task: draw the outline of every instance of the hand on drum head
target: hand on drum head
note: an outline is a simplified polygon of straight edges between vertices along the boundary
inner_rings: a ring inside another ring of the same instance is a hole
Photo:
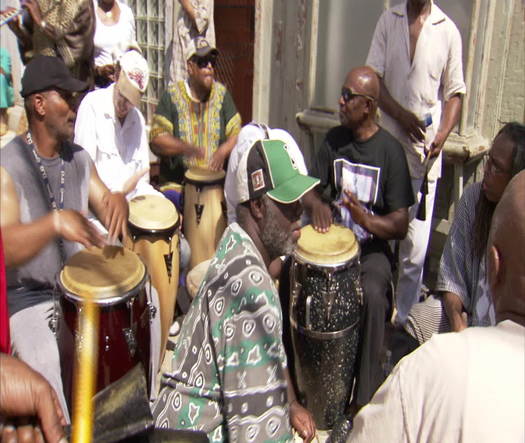
[[[108,238],[111,240],[115,240],[118,236],[122,235],[123,237],[127,236],[127,225],[129,213],[129,208],[128,203],[123,193],[118,192],[110,193],[109,192],[104,195],[102,202],[105,208],[105,218],[104,223],[108,231]]]
[[[54,443],[65,440],[63,428],[66,424],[56,393],[44,378],[24,363],[11,356],[3,354],[0,357],[0,414],[18,420],[17,426],[6,424],[2,431],[0,440],[5,442],[14,441],[44,441],[43,434],[46,441]],[[28,422],[30,417],[37,417],[39,426],[34,427]]]
[[[62,210],[55,213],[54,217],[56,221],[55,226],[56,234],[69,241],[78,242],[86,247],[97,246],[102,247],[104,244],[104,239],[93,224],[88,221],[81,213],[73,210]]]
[[[220,148],[214,152],[210,161],[210,169],[213,171],[218,171],[223,170],[225,159],[226,161],[227,154],[225,154],[223,149]]]
[[[292,426],[303,440],[308,443],[315,437],[316,431],[315,423],[312,414],[306,409],[295,399],[290,405],[290,421]]]
[[[330,207],[326,204],[322,202],[318,202],[312,209],[311,222],[315,230],[322,233],[326,233],[332,223],[332,211]]]

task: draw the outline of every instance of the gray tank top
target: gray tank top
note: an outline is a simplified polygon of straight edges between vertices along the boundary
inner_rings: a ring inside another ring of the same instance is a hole
[[[57,241],[51,241],[32,259],[19,267],[6,269],[8,300],[11,315],[20,310],[48,299],[52,296],[52,290],[55,285],[56,277],[63,265]],[[22,223],[29,223],[47,214],[51,208],[48,196],[30,146],[23,137],[17,137],[1,150],[0,164],[9,174],[15,185],[20,207],[20,218]],[[64,143],[61,156],[64,160],[65,182],[64,208],[87,212],[89,180],[92,162],[87,152],[77,145]],[[58,202],[60,173],[60,156],[53,159],[40,158],[46,170],[52,190]],[[64,241],[65,257],[69,257],[83,247],[78,243]]]

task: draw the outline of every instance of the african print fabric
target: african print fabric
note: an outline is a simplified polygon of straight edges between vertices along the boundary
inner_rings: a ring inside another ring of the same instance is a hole
[[[164,374],[160,394],[153,409],[157,428],[200,430],[206,432],[211,442],[282,442],[292,440],[287,401],[287,385],[285,377],[286,357],[282,341],[282,314],[277,291],[267,271],[261,256],[250,238],[237,223],[233,223],[226,229],[202,284],[184,320],[173,360],[171,373]]]
[[[228,137],[239,134],[241,126],[241,118],[236,108],[231,95],[223,84],[215,81],[212,86],[209,98],[206,102],[197,102],[189,95],[189,87],[185,81],[179,81],[170,86],[169,90],[162,95],[153,118],[150,134],[150,141],[159,135],[170,134],[186,142],[204,148],[205,152],[204,158],[200,159],[180,156],[166,157],[160,156],[160,176],[161,182],[167,181],[182,182],[185,170],[190,167],[209,169],[209,164],[213,154]]]

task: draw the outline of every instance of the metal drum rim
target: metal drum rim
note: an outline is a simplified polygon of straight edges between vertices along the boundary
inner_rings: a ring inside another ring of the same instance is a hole
[[[360,321],[360,318],[357,318],[352,324],[341,330],[337,331],[325,331],[309,330],[298,324],[297,320],[290,314],[290,320],[291,326],[304,335],[314,338],[324,340],[330,340],[344,337],[348,335],[357,326]]]

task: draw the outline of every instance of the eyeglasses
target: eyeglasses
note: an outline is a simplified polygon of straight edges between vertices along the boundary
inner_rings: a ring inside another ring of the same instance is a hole
[[[350,88],[344,87],[341,90],[341,96],[346,104],[347,103],[355,97],[357,96],[361,96],[366,98],[372,101],[375,101],[375,98],[369,95],[358,93],[357,93]]]
[[[217,63],[217,56],[213,54],[212,54],[207,55],[202,57],[194,56],[192,61],[200,68],[198,69],[202,69],[208,66],[208,64],[212,64],[211,65],[214,69]]]
[[[491,173],[495,175],[510,174],[512,170],[507,170],[496,164],[493,158],[490,154],[491,153],[487,153],[484,157],[485,157],[485,166]]]

